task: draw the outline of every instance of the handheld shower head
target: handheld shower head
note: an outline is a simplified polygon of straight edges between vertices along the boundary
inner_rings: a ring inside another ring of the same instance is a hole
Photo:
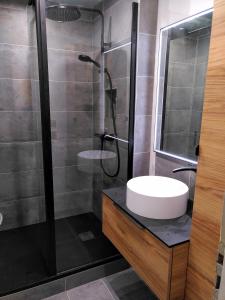
[[[86,55],[79,55],[78,59],[83,62],[88,62],[92,63],[98,68],[100,68],[100,64],[94,60],[90,57]]]

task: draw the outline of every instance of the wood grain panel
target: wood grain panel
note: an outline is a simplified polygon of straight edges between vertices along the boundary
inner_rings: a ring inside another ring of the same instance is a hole
[[[200,142],[200,155],[198,167],[194,205],[192,229],[189,256],[186,292],[186,299],[195,300],[195,299],[202,300],[212,299],[216,272],[216,261],[220,232],[221,218],[223,203],[223,197],[225,189],[225,0],[215,0],[209,58],[207,77],[206,82],[204,106]]]
[[[145,229],[141,229],[135,224],[122,212],[117,208],[109,198],[104,197],[103,202],[103,232],[112,242],[133,267],[137,273],[157,296],[162,300],[169,299],[170,283],[170,270],[172,254],[172,249],[167,247],[153,236]]]
[[[172,262],[171,269],[171,279],[170,296],[170,300],[180,300],[184,299],[185,290],[186,282],[186,275],[188,259],[189,245],[189,243],[184,243],[186,244],[179,245],[175,247],[173,247]]]

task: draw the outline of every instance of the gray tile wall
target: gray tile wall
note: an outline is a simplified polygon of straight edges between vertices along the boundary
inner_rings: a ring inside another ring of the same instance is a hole
[[[0,25],[1,29],[0,36],[0,143],[0,210],[3,214],[4,220],[0,230],[4,230],[15,227],[34,223],[44,218],[43,207],[44,200],[43,195],[43,178],[40,146],[39,107],[37,60],[37,53],[32,34],[34,27],[34,13],[30,10],[26,10],[27,1],[6,1],[0,0]]]
[[[131,37],[132,7],[132,0],[103,1],[103,8],[105,19],[105,41],[111,44],[111,51],[104,55],[104,63],[112,78],[113,88],[117,88],[117,95],[115,107],[116,122],[117,128],[117,133],[120,138],[127,140],[128,138],[129,111],[130,89],[130,45],[125,44],[130,41]],[[121,165],[120,172],[117,178],[110,178],[103,174],[99,164],[95,165],[95,173],[98,174],[98,179],[95,179],[94,184],[94,212],[101,218],[101,193],[102,189],[115,186],[119,186],[127,181],[127,164],[128,152],[127,145],[119,142],[119,148],[121,160]],[[94,102],[94,112],[95,132],[99,130],[101,134],[105,131],[108,133],[114,133],[112,119],[111,107],[109,95],[106,92],[103,101],[99,103],[99,91],[96,91],[93,98]],[[104,161],[104,166],[108,173],[114,173],[117,166],[117,159]],[[116,152],[115,144],[108,142],[106,142],[104,146],[106,150]],[[108,79],[105,75],[105,88],[107,91],[108,85]],[[103,127],[100,126],[100,120],[103,120]],[[120,46],[120,48],[112,49],[116,46]],[[95,144],[95,147],[100,147],[100,145]],[[96,80],[100,80],[99,74]],[[95,142],[99,144],[99,140]],[[98,29],[98,24],[95,25]]]
[[[93,149],[93,80],[93,64],[81,62],[78,58],[79,54],[85,54],[93,57],[93,21],[91,15],[87,16],[83,17],[76,22],[58,23],[47,19],[47,32],[49,64],[50,92],[51,116],[52,141],[53,155],[53,171],[55,202],[55,214],[56,218],[60,218],[77,215],[83,213],[92,211],[92,205],[93,175],[88,161],[78,159],[79,152]]]
[[[204,86],[205,70],[208,59],[208,49],[210,37],[209,32],[204,33],[191,39],[176,40],[172,45],[172,56],[171,58],[176,65],[176,78],[172,78],[168,92],[168,99],[167,103],[168,115],[166,119],[166,127],[165,144],[167,151],[178,153],[182,156],[185,155],[193,155],[193,159],[195,159],[193,152],[194,146],[198,141],[200,133],[201,113],[203,105],[204,95]],[[187,166],[188,164],[184,162],[156,155],[155,172],[156,175],[173,177],[182,181],[188,185],[190,189],[190,199],[194,200],[195,178],[195,173],[191,172],[184,172],[173,174],[172,170],[176,168]],[[187,85],[187,75],[190,79]]]
[[[158,0],[140,0],[140,15],[138,37],[138,46],[137,69],[137,78],[136,76],[137,84],[136,98],[135,121],[134,150],[134,168],[133,175],[136,176],[148,175],[149,173],[150,154],[151,134],[151,120],[152,114],[153,92],[154,73],[155,57],[156,32],[157,24]]]
[[[39,99],[38,70],[35,29],[35,18],[31,8],[26,9],[27,1],[23,0],[18,1],[14,0],[6,1],[0,0],[0,65],[0,180],[0,210],[4,216],[4,221],[0,230],[5,230],[38,222],[44,219],[44,206],[42,153],[41,144],[41,129]],[[95,50],[93,40],[98,34],[94,35],[93,26],[93,16],[86,14],[77,22],[59,23],[47,20],[47,31],[50,85],[51,125],[52,133],[55,203],[55,210],[56,218],[60,218],[92,211],[93,207],[92,196],[93,180],[88,163],[78,161],[77,155],[80,151],[93,149],[93,65],[78,61],[78,55],[82,53],[92,56]]]
[[[208,58],[209,38],[209,33],[201,35],[191,35],[188,37],[176,39],[171,41],[169,64],[168,85],[165,122],[164,133],[165,131],[164,139],[163,150],[177,155],[187,157],[194,160],[196,159],[195,152],[195,148],[199,141],[201,121],[201,117],[204,95],[204,84]]]

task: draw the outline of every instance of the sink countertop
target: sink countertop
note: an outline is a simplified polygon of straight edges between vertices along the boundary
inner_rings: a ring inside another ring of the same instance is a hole
[[[140,225],[145,228],[156,237],[169,247],[172,247],[179,244],[186,242],[190,240],[191,218],[189,214],[185,214],[184,216],[174,219],[166,220],[159,220],[146,218],[138,215],[129,210],[126,205],[126,186],[124,187],[112,188],[103,190],[103,193],[107,196],[117,205],[133,219]]]

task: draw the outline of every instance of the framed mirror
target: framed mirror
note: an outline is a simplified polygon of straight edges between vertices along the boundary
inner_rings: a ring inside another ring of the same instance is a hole
[[[160,36],[160,47],[157,95],[157,118],[155,136],[155,151],[167,155],[194,163],[197,162],[198,151],[204,95],[205,82],[208,60],[212,18],[212,9],[199,14],[167,27],[161,29]]]

